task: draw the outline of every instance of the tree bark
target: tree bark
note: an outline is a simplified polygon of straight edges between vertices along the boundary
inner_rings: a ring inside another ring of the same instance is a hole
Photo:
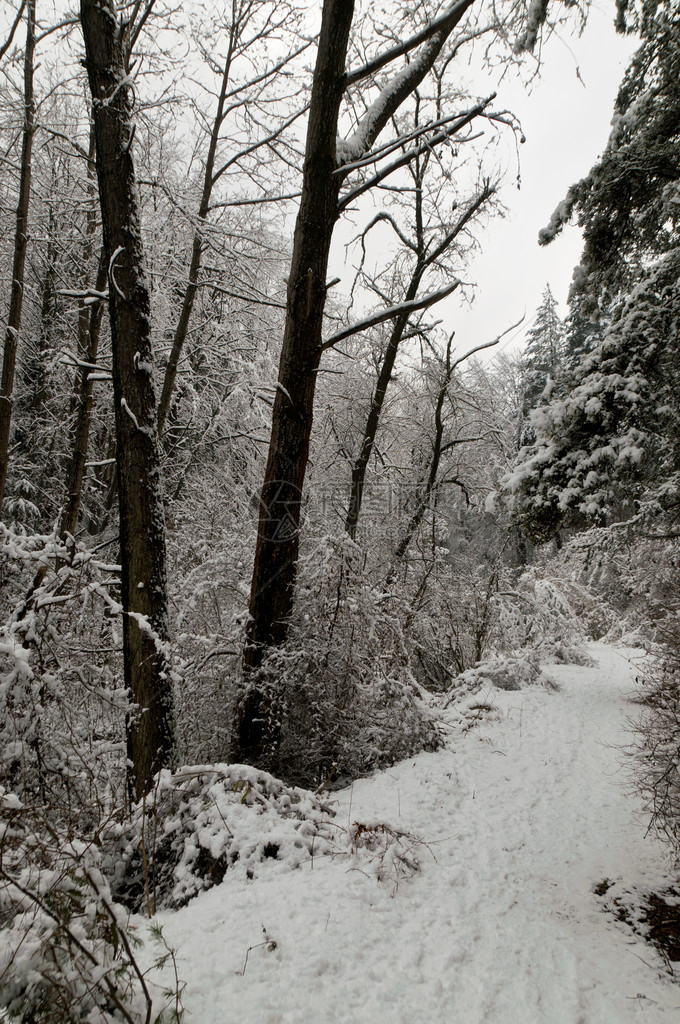
[[[77,368],[74,392],[74,418],[72,436],[72,449],[65,468],[65,501],[59,520],[58,537],[65,542],[69,535],[75,535],[82,498],[83,485],[85,477],[92,407],[93,386],[88,365]],[[98,300],[81,310],[81,315],[79,355],[80,360],[90,366],[96,363],[104,308],[103,300]],[[103,252],[95,284],[96,291],[104,291],[107,278],[107,262]]]
[[[149,289],[145,273],[133,159],[132,88],[129,82],[127,30],[116,18],[113,0],[81,0],[81,20],[84,38],[96,144],[96,164],[109,283],[109,308],[112,342],[112,365],[116,431],[122,585],[124,678],[136,711],[128,723],[128,752],[131,765],[131,787],[138,800],[150,789],[155,772],[174,763],[174,725],[172,683],[167,651],[168,628],[164,517],[160,473],[160,457],[150,329]]]
[[[6,328],[0,389],[0,511],[4,495],[8,469],[10,432],[13,404],[13,395],[16,360],[21,323],[24,292],[26,255],[28,244],[28,227],[32,166],[32,153],[35,130],[35,107],[33,77],[36,37],[35,30],[36,0],[26,0],[26,21],[27,29],[24,62],[24,116],[18,204],[17,208],[9,314]]]
[[[301,498],[309,451],[316,377],[321,354],[322,322],[326,299],[327,264],[333,231],[338,215],[339,175],[335,174],[338,118],[343,91],[346,54],[354,7],[353,0],[325,0],[312,88],[306,144],[301,200],[296,223],[287,296],[287,310],[270,444],[262,495],[250,601],[250,616],[244,662],[246,672],[259,666],[265,646],[280,644],[285,639],[292,603],[298,554]],[[232,758],[258,764],[264,757],[269,741],[265,727],[265,696],[253,687],[240,708],[234,728]]]
[[[67,541],[68,535],[75,536],[82,499],[83,484],[85,479],[93,396],[93,383],[90,374],[97,360],[104,307],[104,300],[86,301],[81,299],[78,314],[78,365],[75,373],[70,412],[72,448],[65,465],[65,499],[60,516],[57,533],[61,541]],[[82,257],[83,271],[81,284],[84,289],[88,288],[98,226],[96,210],[95,158],[96,148],[93,125],[87,155],[87,172],[88,202],[85,238]],[[95,291],[102,294],[106,288],[108,261],[103,247],[95,280]]]

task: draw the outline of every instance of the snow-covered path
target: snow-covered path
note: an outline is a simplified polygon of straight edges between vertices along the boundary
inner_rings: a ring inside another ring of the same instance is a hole
[[[662,884],[666,863],[626,789],[619,748],[625,741],[633,669],[625,652],[597,646],[597,668],[551,667],[548,672],[561,686],[557,693],[535,688],[512,693],[493,691],[498,715],[453,740],[450,749],[409,760],[339,795],[339,823],[387,821],[394,828],[420,833],[432,850],[421,848],[422,872],[407,880],[378,883],[367,863],[317,857],[310,868],[291,872],[271,861],[253,884],[232,877],[176,914],[162,914],[166,940],[178,950],[180,975],[186,982],[187,1024],[507,1024],[620,1024],[680,1020],[680,988],[662,975],[654,951],[604,913],[592,888],[607,878],[641,886]],[[264,929],[277,948],[261,945]]]

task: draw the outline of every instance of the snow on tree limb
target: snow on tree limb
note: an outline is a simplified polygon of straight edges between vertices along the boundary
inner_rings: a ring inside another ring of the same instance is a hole
[[[526,27],[523,33],[517,40],[513,47],[513,52],[518,55],[524,52],[533,50],[537,41],[540,30],[546,21],[549,4],[549,0],[532,0],[529,8]]]
[[[424,29],[404,42],[389,50],[346,75],[345,84],[350,86],[377,72],[397,58],[406,54],[430,39],[434,35],[442,31],[450,32],[459,22],[465,12],[475,0],[459,0],[447,9],[440,17],[435,19]]]
[[[391,153],[420,138],[427,133],[440,129],[454,121],[458,115],[450,114],[420,125],[411,132],[401,135],[372,150],[360,159],[351,163],[341,165],[335,169],[334,174],[346,175],[352,171],[364,168],[382,159]]]
[[[447,39],[474,0],[459,0],[441,20],[440,28],[435,21],[428,27],[422,47],[412,61],[390,79],[359,121],[353,135],[347,140],[338,139],[336,157],[339,166],[357,161],[367,154],[380,133],[407,97],[418,87],[432,67]],[[429,34],[434,25],[435,31]]]
[[[20,23],[22,18],[25,6],[25,0],[22,0],[21,4],[15,19],[9,31],[8,37],[5,42],[0,48],[0,60],[3,57],[9,48],[13,40],[16,30]]]
[[[370,178],[354,187],[339,200],[339,211],[343,210],[360,195],[368,191],[395,171],[409,163],[425,151],[441,143],[445,142],[483,113],[486,108],[497,94],[493,93],[474,107],[458,116],[444,129],[407,150],[389,164],[379,170]]]
[[[427,308],[446,298],[456,290],[462,282],[458,278],[443,288],[414,300],[394,305],[353,324],[337,333],[321,344],[321,350],[325,351],[344,340],[353,335],[369,329],[391,319]]]

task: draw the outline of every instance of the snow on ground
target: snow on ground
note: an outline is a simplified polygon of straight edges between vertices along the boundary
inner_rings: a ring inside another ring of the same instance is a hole
[[[485,693],[498,711],[467,732],[454,731],[448,749],[409,760],[337,794],[339,827],[387,821],[391,828],[420,834],[429,846],[418,847],[422,870],[408,879],[389,869],[384,882],[376,879],[370,855],[319,858],[295,872],[268,860],[252,883],[229,873],[222,885],[196,898],[182,911],[159,915],[167,942],[177,948],[179,975],[187,983],[185,1024],[454,1024],[621,1024],[679,1020],[680,986],[669,981],[653,949],[605,913],[592,888],[605,879],[652,887],[667,883],[665,857],[653,839],[645,837],[645,820],[629,792],[620,747],[627,742],[626,720],[635,713],[628,700],[634,686],[634,652],[592,645],[597,667],[553,666],[546,670],[561,688]]]

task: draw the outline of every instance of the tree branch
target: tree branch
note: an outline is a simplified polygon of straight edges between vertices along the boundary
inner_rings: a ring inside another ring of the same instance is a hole
[[[455,281],[438,291],[429,293],[421,298],[401,303],[383,310],[351,325],[334,335],[329,339],[321,344],[321,350],[325,351],[340,342],[353,335],[369,329],[395,317],[416,312],[429,307],[449,296],[463,283],[457,278]]]
[[[370,178],[353,188],[340,199],[338,205],[339,212],[341,212],[360,195],[374,187],[395,171],[404,166],[434,146],[446,141],[484,112],[489,103],[496,97],[494,93],[470,110],[460,115],[449,126],[418,145],[406,151],[399,157],[383,168],[378,171]]]
[[[441,31],[449,33],[461,19],[463,15],[475,0],[457,0],[446,12],[408,40],[389,50],[358,68],[345,74],[345,86],[348,87],[371,75],[375,74],[389,63],[419,46]]]
[[[521,325],[525,318],[523,315],[519,321],[510,326],[500,334],[492,341],[486,342],[474,347],[455,361],[452,365],[452,370],[476,353],[485,349],[495,346],[509,333]]]
[[[213,186],[225,172],[239,160],[252,153],[263,146],[268,145],[274,141],[308,109],[308,104],[287,119],[274,131],[267,136],[258,140],[240,151],[229,159],[213,174],[212,181]]]
[[[360,119],[350,140],[340,140],[337,149],[338,164],[352,162],[368,152],[383,129],[407,97],[416,90],[433,66],[448,37],[474,0],[459,0],[442,19],[436,19],[425,31],[423,47],[410,63],[391,78]],[[407,49],[413,49],[414,44]]]
[[[25,0],[22,0],[18,13],[12,25],[7,39],[0,49],[0,59],[2,59],[10,46],[17,28],[21,21],[25,5]]]

